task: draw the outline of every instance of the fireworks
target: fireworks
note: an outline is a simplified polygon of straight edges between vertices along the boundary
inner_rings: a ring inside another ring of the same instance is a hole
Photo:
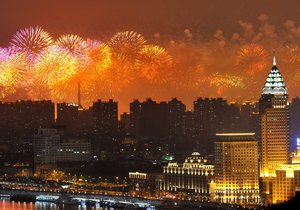
[[[85,55],[87,48],[87,44],[84,40],[84,39],[79,36],[71,34],[66,34],[68,35],[63,35],[60,37],[58,39],[55,43],[58,47],[64,50],[73,56],[75,56],[79,58],[83,58]]]
[[[212,75],[208,77],[209,85],[217,88],[217,91],[216,91],[218,95],[222,95],[224,91],[224,88],[235,88],[239,87],[240,88],[244,88],[245,86],[245,85],[242,78],[238,76],[228,75],[229,74],[223,75],[221,75],[221,74],[217,72],[218,73],[212,74]]]
[[[300,47],[296,46],[294,47],[287,47],[288,53],[287,58],[286,60],[290,63],[299,63],[300,61]]]
[[[98,41],[90,40],[89,39],[87,43],[88,45],[87,55],[89,60],[88,68],[91,69],[91,68],[96,70],[97,72],[101,74],[104,70],[111,66],[111,61],[112,63],[111,56],[111,52],[109,47],[105,44]]]
[[[51,86],[56,84],[67,80],[75,74],[77,69],[77,64],[76,59],[65,51],[55,46],[49,48],[38,57],[37,60],[35,71],[35,75],[36,75],[38,81],[44,84]]]
[[[9,53],[7,48],[0,48],[0,61],[4,61],[5,60],[9,57]]]
[[[300,68],[300,48],[297,46],[289,46],[281,52],[281,56],[277,56],[277,60],[279,65],[280,70],[284,72],[289,72],[285,74],[284,73],[284,78],[288,87],[292,89],[297,88],[300,80],[300,72],[299,74]]]
[[[241,47],[236,57],[236,66],[238,70],[244,71],[247,75],[252,76],[266,69],[269,59],[268,53],[265,50],[263,46],[256,44],[248,44]]]
[[[143,36],[135,32],[131,31],[126,31],[124,32],[119,32],[114,35],[111,39],[109,43],[109,47],[111,48],[113,53],[117,55],[121,55],[124,56],[129,59],[135,59],[135,58],[138,53],[142,48],[145,45],[146,41]]]
[[[132,65],[127,59],[127,58],[123,56],[119,56],[117,59],[116,56],[112,62],[112,65],[105,71],[103,73],[99,79],[98,86],[99,90],[102,89],[105,94],[105,97],[109,98],[114,97],[116,93],[117,93],[125,86],[131,83],[135,77],[134,67]]]
[[[83,38],[75,34],[62,35],[55,42],[49,34],[39,27],[30,27],[19,31],[12,38],[9,46],[0,49],[0,92],[3,100],[9,100],[22,93],[32,99],[50,99],[56,102],[76,102],[78,85],[81,84],[82,103],[87,107],[94,101],[109,98],[135,96],[141,97],[152,96],[157,93],[155,97],[168,96],[175,93],[187,97],[193,97],[203,94],[210,95],[210,90],[202,87],[209,87],[220,96],[225,92],[229,94],[237,93],[241,89],[255,89],[254,94],[259,91],[259,82],[263,84],[265,75],[260,72],[269,70],[272,60],[265,48],[265,41],[258,44],[244,44],[240,45],[236,42],[232,49],[229,42],[226,48],[215,47],[215,41],[208,41],[206,45],[194,39],[189,42],[176,39],[169,48],[165,41],[168,51],[161,46],[148,44],[142,35],[133,31],[118,32],[112,38],[105,42]],[[280,45],[278,52],[277,62],[291,91],[296,91],[300,80],[300,49],[297,45],[284,48]],[[284,75],[284,71],[290,72]],[[251,94],[247,91],[247,97]]]
[[[16,88],[18,87],[21,82],[22,75],[23,75],[25,67],[25,63],[24,61],[25,57],[21,54],[16,54],[18,55],[12,55],[8,57],[4,60],[0,60],[0,88],[1,96],[2,98],[9,94],[14,93]]]
[[[217,72],[209,77],[210,85],[218,87],[224,86],[225,87],[238,87],[243,88],[244,86],[243,80],[242,78],[238,76],[227,75],[221,75],[221,74]]]
[[[151,83],[162,84],[168,82],[173,72],[172,71],[172,58],[165,49],[158,46],[148,45],[150,46],[145,46],[141,51],[138,56],[138,60],[137,64],[139,68],[140,72],[140,76],[145,79]]]
[[[14,48],[18,50],[20,52],[26,53],[27,59],[30,64],[32,64],[33,63],[36,56],[48,47],[52,45],[54,42],[52,38],[49,34],[49,33],[43,30],[42,28],[38,27],[31,27],[20,30],[16,33],[11,40],[10,45]]]

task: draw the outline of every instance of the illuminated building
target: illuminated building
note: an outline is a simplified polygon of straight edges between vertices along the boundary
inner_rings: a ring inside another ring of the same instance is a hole
[[[129,172],[129,191],[136,196],[154,195],[156,193],[159,191],[159,186],[161,186],[162,181],[163,177],[161,174],[147,173],[133,172]]]
[[[297,188],[299,188],[300,186],[300,147],[298,147],[297,151],[292,154],[292,164],[284,164],[280,165],[276,171],[276,177],[273,178],[272,182],[273,186],[272,199],[272,203],[277,203],[284,202],[289,200],[296,195]]]
[[[34,137],[34,141],[33,145],[34,149],[34,163],[36,168],[39,165],[54,165],[58,162],[86,161],[90,160],[91,156],[91,146],[90,142],[84,139],[64,139],[63,132],[57,129],[52,128],[50,129],[39,129],[37,134]]]
[[[260,176],[262,180],[262,196],[264,202],[268,203],[272,202],[272,180],[276,175],[276,171],[281,164],[288,164],[289,158],[289,112],[287,99],[288,97],[287,89],[281,74],[276,65],[275,57],[274,56],[273,66],[266,80],[259,103],[260,109],[261,123],[260,162]]]
[[[255,204],[259,203],[259,182],[258,159],[258,143],[255,139],[255,133],[223,133],[221,134],[216,134],[217,138],[215,145],[215,181],[216,185],[215,194],[215,201],[224,203]]]
[[[163,168],[164,180],[164,184],[160,190],[175,193],[180,193],[185,194],[189,193],[199,197],[199,199],[204,200],[209,200],[211,195],[214,183],[213,179],[214,175],[214,165],[209,164],[208,160],[201,156],[199,152],[194,152],[191,156],[186,158],[184,163],[180,164],[175,162],[171,163],[167,163],[169,164]]]

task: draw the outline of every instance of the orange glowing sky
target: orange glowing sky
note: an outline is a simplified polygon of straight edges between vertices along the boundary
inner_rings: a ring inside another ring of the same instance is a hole
[[[156,100],[168,100],[172,97],[177,97],[182,100],[191,108],[192,101],[199,97],[213,97],[220,96],[225,97],[229,100],[256,100],[259,96],[266,76],[272,64],[273,49],[276,49],[278,66],[289,88],[289,92],[292,97],[297,96],[300,88],[300,22],[300,14],[298,10],[300,4],[298,0],[283,1],[265,0],[234,0],[225,2],[214,0],[209,1],[191,0],[112,0],[108,1],[100,0],[81,1],[77,0],[58,0],[46,1],[30,0],[26,1],[10,0],[2,0],[0,10],[0,47],[7,47],[12,37],[18,30],[31,26],[39,26],[50,33],[55,40],[64,34],[75,34],[85,39],[99,40],[109,45],[113,36],[118,32],[125,31],[133,31],[143,36],[147,42],[144,51],[133,58],[139,61],[134,63],[139,66],[131,69],[132,62],[122,61],[112,58],[112,65],[104,76],[106,79],[101,86],[107,90],[98,94],[100,98],[107,99],[113,96],[120,103],[120,111],[127,111],[129,102],[134,98],[144,99],[150,96]],[[14,100],[24,97],[23,92],[18,92],[1,100]],[[77,81],[75,77],[68,82],[73,82],[75,88]],[[99,91],[98,87],[92,86],[93,91]],[[170,67],[168,55],[172,61],[172,67]],[[65,97],[67,101],[77,100]],[[27,94],[27,100],[32,95]],[[107,85],[105,81],[111,81]]]

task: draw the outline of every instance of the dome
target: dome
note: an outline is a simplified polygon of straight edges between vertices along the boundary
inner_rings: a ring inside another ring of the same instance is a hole
[[[268,75],[264,86],[262,90],[262,94],[282,95],[286,95],[287,93],[287,87],[286,87],[282,76],[279,70],[276,65],[275,56],[274,58],[273,66],[272,68]]]

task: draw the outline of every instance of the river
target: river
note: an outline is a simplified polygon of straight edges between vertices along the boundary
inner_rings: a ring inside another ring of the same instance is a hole
[[[103,207],[103,208],[98,206],[98,207],[83,206],[77,205],[79,206],[73,205],[58,205],[54,203],[42,202],[18,202],[7,200],[0,199],[0,209],[3,210],[114,210],[113,208]]]

